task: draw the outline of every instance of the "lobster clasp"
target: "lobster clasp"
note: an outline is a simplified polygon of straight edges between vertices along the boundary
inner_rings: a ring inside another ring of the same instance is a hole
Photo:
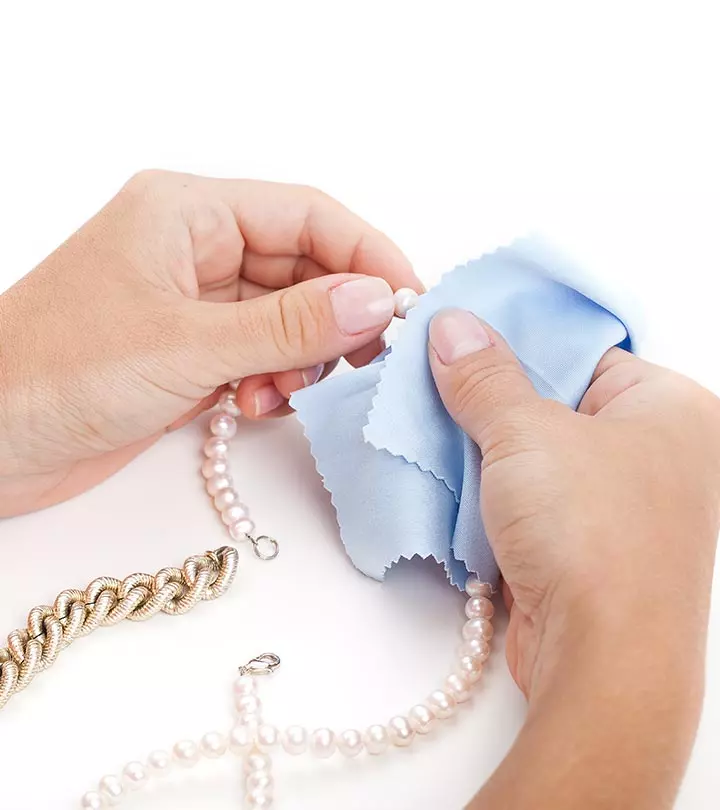
[[[267,675],[272,673],[280,666],[281,660],[275,653],[264,653],[252,659],[248,663],[243,666],[239,667],[239,671],[242,676],[251,675]]]

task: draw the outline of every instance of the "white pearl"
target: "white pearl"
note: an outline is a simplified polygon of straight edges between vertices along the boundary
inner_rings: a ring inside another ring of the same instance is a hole
[[[229,741],[230,749],[233,754],[240,755],[247,753],[255,744],[255,740],[256,734],[254,726],[250,724],[236,724],[231,731],[229,737]]]
[[[268,755],[256,749],[252,749],[246,756],[244,762],[244,766],[246,774],[250,774],[256,772],[266,772],[270,770],[271,766],[271,761]]]
[[[143,763],[136,761],[132,761],[126,765],[122,772],[122,780],[125,786],[131,790],[138,790],[148,783],[149,777],[148,771]]]
[[[249,509],[245,504],[237,503],[223,510],[221,514],[222,520],[225,525],[229,526],[249,516]]]
[[[260,699],[256,694],[236,695],[235,704],[236,711],[243,717],[254,717],[260,714],[262,710],[262,704]]]
[[[492,595],[492,589],[489,583],[483,581],[472,575],[466,582],[465,590],[469,597],[483,597],[490,598]]]
[[[483,638],[471,638],[460,646],[458,653],[459,657],[471,656],[477,658],[482,664],[489,658],[489,645]]]
[[[201,467],[201,472],[204,478],[209,479],[215,476],[229,474],[229,464],[227,460],[223,458],[206,458]]]
[[[239,496],[236,490],[230,488],[226,488],[219,491],[214,497],[214,506],[220,513],[229,507],[239,503]]]
[[[204,453],[208,458],[221,459],[225,459],[229,451],[229,444],[225,439],[214,437],[207,440],[204,446]]]
[[[231,390],[235,391],[238,387],[242,381],[242,379],[238,379],[230,381],[229,381],[228,385]]]
[[[107,805],[104,799],[97,791],[90,791],[85,793],[81,799],[80,806],[83,810],[102,810]]]
[[[445,719],[451,716],[455,713],[457,707],[457,703],[454,697],[450,694],[443,690],[435,690],[430,695],[427,702],[430,708],[438,719]]]
[[[99,783],[99,789],[98,791],[108,804],[112,806],[119,804],[125,793],[124,787],[120,778],[114,775],[109,775],[102,778]]]
[[[210,496],[214,496],[223,490],[232,488],[233,484],[233,480],[231,476],[227,474],[223,474],[219,475],[215,475],[206,480],[206,490]]]
[[[258,744],[263,750],[277,746],[279,739],[279,731],[277,727],[271,724],[264,723],[259,726],[257,734],[257,740]]]
[[[432,711],[424,704],[417,704],[409,711],[408,718],[411,728],[419,734],[423,735],[429,733],[435,724],[436,718]]]
[[[234,417],[224,414],[217,414],[210,420],[210,431],[215,436],[226,440],[234,437],[237,431],[237,423]]]
[[[494,609],[491,601],[483,596],[473,596],[473,598],[468,600],[465,606],[465,615],[470,619],[485,619],[486,622],[493,613]]]
[[[271,774],[265,771],[258,771],[249,774],[246,776],[245,787],[247,791],[264,791],[267,793],[271,793],[273,786],[273,780]]]
[[[310,739],[310,751],[317,757],[323,759],[331,757],[335,752],[337,748],[334,732],[327,728],[320,728],[313,732]]]
[[[360,754],[363,748],[363,742],[361,733],[354,729],[347,729],[340,734],[337,744],[339,752],[348,758],[352,758]]]
[[[249,810],[265,810],[272,806],[272,798],[270,794],[262,790],[255,790],[246,794],[245,799],[245,807]]]
[[[237,404],[235,391],[230,390],[222,393],[219,399],[218,404],[222,411],[232,417],[240,417],[241,411]]]
[[[238,697],[248,695],[255,695],[257,691],[257,683],[256,678],[250,675],[240,675],[235,679],[233,686],[234,695]]]
[[[173,747],[173,758],[182,768],[189,768],[197,764],[200,758],[200,752],[196,743],[190,740],[183,740],[176,743]]]
[[[149,755],[147,765],[151,774],[158,776],[162,776],[168,773],[172,767],[172,757],[167,751],[161,750],[156,750]]]
[[[226,735],[216,731],[212,731],[207,733],[201,738],[200,745],[201,754],[208,758],[214,759],[220,757],[225,754],[228,748],[228,739]]]
[[[246,540],[253,535],[256,527],[254,522],[248,518],[243,518],[229,526],[229,533],[232,539],[236,541],[242,541]]]
[[[417,292],[409,288],[401,288],[394,293],[394,305],[395,315],[400,318],[405,318],[408,312],[417,305],[419,297]]]
[[[412,743],[415,736],[415,732],[410,725],[407,718],[403,716],[398,716],[391,718],[388,724],[388,729],[390,740],[396,747],[407,747]]]
[[[282,744],[285,751],[291,755],[298,755],[304,753],[307,748],[307,731],[304,727],[295,725],[287,728],[282,736]]]
[[[445,686],[445,690],[454,697],[457,703],[462,703],[470,700],[470,682],[460,674],[454,673],[446,678]]]
[[[387,750],[389,741],[387,729],[382,725],[377,724],[369,727],[364,734],[364,740],[365,746],[369,754],[376,755],[382,754]]]
[[[487,642],[492,638],[494,631],[491,623],[488,619],[481,617],[471,619],[464,624],[462,631],[462,635],[465,640],[479,639]]]
[[[479,596],[477,597],[472,597],[466,604],[465,612],[469,619],[480,618],[490,619],[494,614],[494,607],[491,601],[484,597]]]
[[[482,675],[483,667],[482,663],[478,658],[471,656],[463,656],[459,659],[458,666],[458,672],[468,679],[469,683],[474,684],[478,682]]]

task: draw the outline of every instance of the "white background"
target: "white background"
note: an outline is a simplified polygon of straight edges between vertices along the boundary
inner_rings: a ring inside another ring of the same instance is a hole
[[[106,201],[129,175],[147,166],[307,183],[321,187],[391,234],[430,283],[445,269],[535,225],[582,250],[610,286],[623,285],[645,302],[648,357],[687,372],[720,392],[716,309],[718,200],[717,34],[709,3],[415,3],[123,2],[4,3],[0,25],[0,233],[0,290],[24,274]],[[72,647],[51,671],[10,702],[0,718],[0,805],[13,810],[69,809],[99,776],[159,745],[229,723],[227,688],[237,664],[268,648],[285,659],[281,672],[264,684],[269,720],[341,727],[383,720],[422,697],[445,671],[453,654],[462,601],[429,566],[406,566],[380,585],[358,575],[342,552],[332,512],[296,423],[243,427],[233,451],[242,493],[262,529],[281,538],[282,555],[265,565],[242,553],[241,572],[231,594],[186,616],[104,630]],[[113,479],[72,503],[0,524],[0,628],[20,627],[27,609],[98,575],[156,570],[223,542],[196,473],[200,424],[169,437]],[[506,673],[500,639],[475,705],[431,741],[378,760],[316,764],[277,758],[278,808],[311,808],[453,810],[470,798],[507,750],[522,721],[524,705]],[[700,736],[678,807],[690,810],[716,809],[720,783],[716,752],[720,741],[720,611],[716,601],[708,671],[708,696]],[[133,799],[128,807],[225,809],[238,806],[239,780],[232,761]]]

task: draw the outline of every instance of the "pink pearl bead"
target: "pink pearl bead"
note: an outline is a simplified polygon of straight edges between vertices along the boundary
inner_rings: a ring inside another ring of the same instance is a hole
[[[216,475],[206,480],[206,489],[209,495],[214,496],[218,494],[221,490],[230,489],[233,485],[233,480],[229,475],[225,474],[221,475]]]
[[[239,542],[243,541],[251,537],[255,529],[255,523],[247,517],[236,522],[229,526],[229,533],[232,539]]]
[[[471,619],[463,625],[462,634],[464,639],[469,640],[473,638],[477,638],[489,640],[494,636],[494,630],[490,621],[485,618],[479,617]]]
[[[458,703],[463,703],[470,699],[470,682],[463,676],[454,672],[446,679],[445,686],[445,690],[455,698]]]
[[[237,503],[223,510],[221,516],[225,525],[229,526],[243,519],[248,517],[249,513],[248,507],[245,504]]]
[[[226,414],[217,414],[211,419],[210,426],[210,430],[213,435],[227,440],[231,438],[236,434],[237,428],[237,424],[234,418]]]
[[[207,457],[217,459],[226,457],[229,451],[229,443],[224,439],[218,437],[214,437],[207,440],[204,446],[204,452]]]
[[[465,610],[467,617],[471,619],[476,618],[491,618],[494,613],[494,609],[492,603],[484,597],[472,597],[466,604]]]
[[[490,651],[488,643],[483,639],[472,638],[463,643],[459,649],[458,653],[459,657],[470,656],[478,659],[483,664],[489,657]]]
[[[461,675],[467,679],[470,684],[475,684],[480,680],[483,670],[483,663],[477,658],[472,656],[466,655],[460,657],[458,664],[458,670]]]
[[[236,696],[254,695],[257,691],[256,679],[250,675],[240,675],[235,681],[233,685],[233,691]]]
[[[228,474],[229,470],[229,465],[226,459],[222,458],[208,458],[202,463],[201,471],[204,478],[209,479],[214,477]]]
[[[492,595],[492,589],[489,583],[484,582],[480,580],[475,576],[471,576],[466,583],[465,589],[469,597],[483,597],[490,598]]]
[[[218,404],[222,411],[232,417],[237,417],[241,415],[241,411],[237,404],[235,392],[233,391],[225,391],[220,397]]]

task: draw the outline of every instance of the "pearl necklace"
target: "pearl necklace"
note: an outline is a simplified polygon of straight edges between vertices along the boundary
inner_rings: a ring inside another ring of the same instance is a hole
[[[271,674],[280,666],[280,658],[275,653],[263,653],[241,667],[233,686],[236,720],[228,732],[210,731],[199,740],[183,739],[164,749],[155,750],[143,761],[131,761],[123,767],[119,775],[108,775],[99,780],[97,788],[86,793],[79,802],[82,810],[99,810],[119,804],[124,797],[148,784],[151,778],[163,776],[176,767],[186,769],[195,766],[202,758],[217,759],[227,754],[241,758],[244,775],[244,806],[250,810],[263,810],[273,806],[273,754],[280,749],[292,756],[308,753],[320,759],[328,759],[337,753],[349,759],[364,754],[377,757],[394,747],[406,747],[433,730],[438,722],[453,716],[461,705],[470,700],[472,687],[480,680],[484,664],[489,656],[493,629],[491,621],[494,612],[491,585],[471,576],[464,587],[469,598],[464,609],[467,619],[462,629],[462,640],[455,665],[441,687],[431,692],[424,702],[417,703],[405,714],[396,715],[385,724],[372,724],[362,731],[352,728],[337,732],[326,726],[310,731],[301,725],[289,725],[282,730],[276,725],[265,722],[257,686],[259,677]],[[277,540],[265,535],[255,536],[255,525],[234,486],[229,463],[229,443],[237,431],[237,418],[240,414],[235,397],[237,380],[222,394],[218,404],[219,412],[212,416],[209,424],[210,436],[204,444],[205,459],[201,469],[208,491],[232,541],[250,543],[256,556],[263,560],[275,559],[279,551]],[[395,294],[395,315],[403,318],[417,302],[417,293],[403,288]]]

